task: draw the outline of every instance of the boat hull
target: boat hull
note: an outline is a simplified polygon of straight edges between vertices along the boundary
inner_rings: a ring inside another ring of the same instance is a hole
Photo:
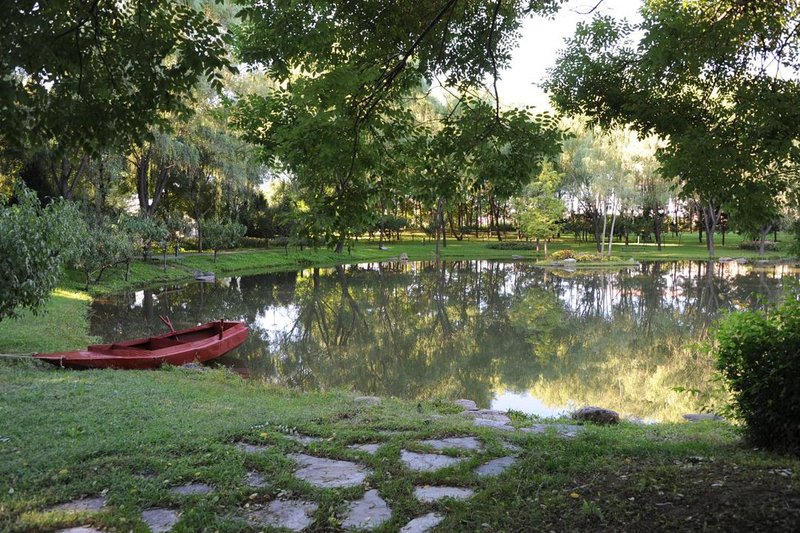
[[[84,350],[33,355],[34,357],[62,367],[87,369],[98,368],[137,369],[152,369],[166,365],[181,365],[192,362],[205,362],[221,356],[239,346],[246,340],[248,333],[247,325],[242,322],[212,322],[192,328],[164,334],[159,336],[108,344],[93,345]]]

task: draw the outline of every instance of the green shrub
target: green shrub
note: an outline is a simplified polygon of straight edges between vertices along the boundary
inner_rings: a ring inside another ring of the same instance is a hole
[[[717,365],[732,396],[732,403],[729,407],[729,414],[743,421],[749,438],[755,445],[796,452],[800,451],[800,304],[797,293],[788,295],[781,305],[765,311],[754,311],[731,314],[722,322],[718,332]]]
[[[550,254],[550,260],[558,261],[570,258],[574,258],[574,252],[569,249],[565,249],[561,250],[558,250]]]
[[[536,243],[513,241],[504,241],[502,242],[495,242],[487,244],[486,247],[490,249],[509,250],[536,250]]]

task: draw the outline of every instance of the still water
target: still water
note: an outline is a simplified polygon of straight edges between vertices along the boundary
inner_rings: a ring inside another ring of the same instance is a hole
[[[614,409],[624,415],[654,421],[678,420],[683,413],[696,411],[706,400],[700,394],[677,391],[683,389],[705,392],[712,388],[713,360],[702,347],[719,316],[729,310],[758,307],[781,296],[785,286],[796,280],[799,270],[789,265],[762,266],[697,262],[648,263],[614,271],[550,271],[522,262],[460,261],[437,267],[428,263],[354,265],[336,269],[314,269],[225,278],[212,284],[196,283],[128,293],[93,303],[92,333],[108,342],[163,332],[158,315],[169,315],[177,329],[221,318],[245,320],[252,328],[248,342],[218,361],[244,375],[301,390],[348,389],[371,395],[414,398],[470,398],[482,405],[551,417],[588,403]]]

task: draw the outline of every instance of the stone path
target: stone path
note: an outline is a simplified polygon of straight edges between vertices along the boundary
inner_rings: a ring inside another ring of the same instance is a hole
[[[209,494],[215,491],[213,486],[201,483],[191,483],[171,488],[169,492],[174,495],[184,496]]]
[[[319,507],[316,503],[300,500],[275,500],[270,503],[266,509],[253,511],[248,515],[248,522],[257,527],[270,526],[284,528],[293,531],[301,531],[313,523],[313,515]]]
[[[57,512],[95,512],[103,510],[107,505],[105,497],[87,497],[49,507],[46,511]]]
[[[431,472],[455,465],[467,459],[460,457],[453,457],[437,454],[411,452],[405,449],[401,451],[401,460],[406,466],[409,469],[416,472]]]
[[[412,520],[401,529],[399,533],[425,533],[436,527],[445,518],[444,515],[432,512]]]
[[[372,530],[391,520],[393,510],[377,489],[365,487],[365,482],[374,472],[368,466],[357,461],[331,459],[303,453],[291,453],[286,456],[295,463],[294,476],[318,489],[368,488],[361,497],[341,506],[338,510],[342,528],[352,530]],[[425,474],[456,466],[485,451],[484,443],[477,436],[465,435],[418,440],[413,444],[436,452],[420,452],[404,449],[400,450],[400,461],[409,471]],[[284,493],[270,502],[260,503],[258,492],[254,492],[238,514],[254,528],[272,527],[301,532],[313,525],[319,506],[317,502],[300,499],[286,499],[292,497]],[[480,409],[471,400],[459,400],[455,403],[464,409],[461,415],[471,418],[476,426],[497,429],[504,431],[537,434],[554,433],[561,438],[574,438],[584,431],[584,426],[568,424],[538,424],[518,429],[512,426],[507,414],[496,410]],[[464,501],[474,496],[478,487],[417,485],[413,489],[414,498],[422,504],[435,505],[446,499]],[[509,455],[486,461],[473,469],[478,485],[482,479],[501,475],[519,461],[516,456],[524,451],[514,443],[501,440],[500,444]],[[152,508],[141,512],[141,519],[152,533],[168,533],[180,520],[180,509]],[[107,505],[105,496],[83,498],[50,507],[45,511],[68,512],[96,512],[105,510]],[[412,519],[400,529],[401,533],[423,533],[437,527],[446,517],[438,512],[430,512]],[[169,492],[176,496],[202,496],[215,492],[214,486],[193,482],[170,488]],[[251,489],[260,489],[271,485],[259,471],[252,469],[245,473],[244,484]],[[270,446],[239,441],[232,444],[235,449],[249,455],[266,453]],[[374,442],[348,444],[347,449],[360,454],[376,455],[383,444]],[[321,437],[298,434],[283,434],[285,438],[305,446],[321,441]],[[84,526],[60,530],[56,533],[103,533],[95,528]],[[380,398],[364,397],[355,400],[365,406],[380,406]],[[380,434],[391,436],[414,433],[410,431],[387,431]],[[437,453],[445,450],[456,451],[458,457]],[[377,460],[361,455],[366,462]]]
[[[365,466],[353,462],[320,458],[303,454],[290,454],[289,458],[301,466],[294,474],[298,478],[316,487],[323,488],[341,488],[358,486],[362,484],[368,475],[373,472]]]
[[[469,498],[474,494],[474,490],[466,488],[437,486],[414,487],[414,495],[416,499],[422,502],[427,503],[435,502],[445,498],[451,498],[459,500],[464,500]]]
[[[346,529],[372,529],[382,524],[391,518],[391,510],[385,500],[381,498],[377,490],[373,489],[366,492],[361,499],[350,503],[342,521],[342,526]]]
[[[150,529],[151,533],[165,533],[171,530],[174,525],[179,521],[179,513],[173,509],[161,508],[154,508],[143,511],[141,515],[142,520]]]

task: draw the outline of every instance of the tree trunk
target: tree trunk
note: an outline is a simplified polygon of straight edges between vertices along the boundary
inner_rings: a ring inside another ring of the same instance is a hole
[[[715,205],[714,200],[708,199],[702,209],[702,215],[703,225],[706,232],[706,242],[710,257],[714,257],[715,253],[714,242],[714,237],[716,229],[720,216],[720,207]]]
[[[612,221],[610,229],[608,245],[608,256],[610,259],[612,252],[612,248],[614,232],[615,224],[617,216],[615,209],[612,215]]]
[[[772,224],[761,227],[759,233],[759,256],[763,256],[765,252],[765,244],[766,238],[772,229]]]
[[[443,202],[441,198],[437,201],[437,209],[435,217],[435,258],[436,264],[438,267],[440,260],[440,238],[441,226],[439,222],[442,214],[443,206]]]

